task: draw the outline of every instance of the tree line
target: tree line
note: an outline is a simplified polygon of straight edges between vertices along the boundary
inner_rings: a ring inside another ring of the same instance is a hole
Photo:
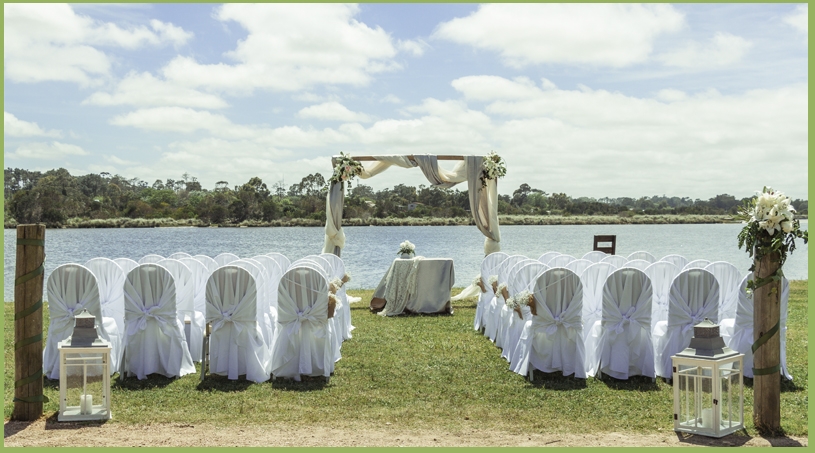
[[[208,224],[235,224],[247,221],[269,222],[284,219],[303,219],[324,220],[327,181],[320,173],[310,174],[297,183],[286,187],[279,181],[270,187],[259,177],[252,177],[246,183],[232,186],[226,181],[218,181],[212,189],[203,188],[197,178],[185,173],[178,179],[156,180],[151,184],[140,179],[105,173],[72,176],[64,167],[43,172],[8,167],[4,172],[4,211],[6,224],[23,223],[44,223],[50,227],[59,226],[73,218],[90,219],[145,218],[197,219]],[[665,196],[608,198],[571,197],[564,193],[548,193],[524,183],[510,195],[499,195],[498,214],[521,215],[617,215],[621,216],[671,214],[679,215],[708,214],[719,215],[734,214],[747,198],[737,199],[733,195],[721,194],[706,200]],[[369,186],[356,183],[345,197],[344,218],[431,217],[443,218],[469,217],[469,198],[466,190],[443,189],[421,185],[417,187],[400,184],[392,188],[375,191]],[[807,200],[797,199],[792,202],[799,215],[807,215]]]

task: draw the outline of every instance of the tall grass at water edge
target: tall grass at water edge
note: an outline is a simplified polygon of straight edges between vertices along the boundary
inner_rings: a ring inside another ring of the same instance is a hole
[[[154,374],[142,382],[133,377],[112,383],[113,424],[136,425],[159,423],[211,423],[223,427],[270,423],[307,428],[313,424],[350,429],[393,423],[404,429],[462,431],[475,428],[501,430],[511,433],[586,433],[621,432],[634,434],[672,431],[672,389],[664,380],[634,377],[626,381],[586,379],[537,372],[533,383],[509,370],[499,351],[486,337],[472,330],[475,298],[455,303],[453,316],[413,316],[386,318],[371,314],[366,308],[373,291],[348,291],[364,300],[352,306],[353,338],[343,343],[342,356],[328,385],[320,379],[266,381],[260,384],[211,376],[200,382],[197,374],[171,380]],[[781,406],[782,427],[788,435],[808,436],[807,281],[793,281],[791,287],[787,340],[787,362],[795,381],[782,383]],[[9,419],[13,406],[13,303],[4,304],[5,420]],[[747,435],[758,435],[752,423],[753,380],[745,380],[745,420]],[[44,405],[45,416],[52,417],[58,410],[58,381],[45,380],[45,393],[51,401]],[[48,308],[44,310],[44,326],[48,326]]]
[[[500,215],[499,225],[604,225],[627,224],[698,224],[731,223],[736,221],[732,216],[726,215],[632,215],[628,216],[616,215],[588,215],[572,216],[550,215],[545,216],[535,215]],[[123,218],[98,219],[70,218],[62,226],[66,228],[144,228],[167,227],[245,227],[324,226],[325,220],[305,218],[283,219],[270,221],[248,220],[238,223],[213,224],[197,219],[175,219],[169,218],[139,219]],[[474,225],[474,220],[470,217],[441,218],[437,217],[394,217],[380,218],[370,217],[365,219],[359,218],[343,219],[343,226],[431,226]],[[10,221],[5,224],[5,228],[15,228],[17,223]]]

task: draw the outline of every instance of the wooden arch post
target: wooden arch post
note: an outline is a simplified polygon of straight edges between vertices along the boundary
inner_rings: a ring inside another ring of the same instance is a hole
[[[43,318],[42,311],[43,297],[45,224],[29,224],[17,226],[17,241],[15,279],[15,319],[14,323],[15,333],[14,347],[15,361],[15,373],[14,406],[11,418],[15,420],[30,421],[38,419],[43,414],[43,402],[47,401],[43,394]]]
[[[753,347],[754,359],[754,423],[757,429],[766,433],[778,433],[780,428],[780,299],[781,283],[779,278],[754,290],[754,343]],[[754,277],[756,281],[775,275],[780,267],[780,257],[778,253],[771,253],[755,261]]]

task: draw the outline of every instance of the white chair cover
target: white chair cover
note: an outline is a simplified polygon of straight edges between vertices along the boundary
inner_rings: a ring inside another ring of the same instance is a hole
[[[331,264],[324,258],[319,255],[309,255],[304,257],[293,262],[292,265],[294,265],[309,261],[315,263],[321,267],[330,280],[333,276],[333,270]]]
[[[241,375],[245,375],[247,380],[260,383],[268,380],[271,374],[272,328],[268,317],[258,310],[257,283],[248,270],[234,265],[227,265],[219,268],[207,279],[206,290],[206,321],[211,324],[209,369],[210,373],[227,376],[231,380],[236,380]]]
[[[631,260],[618,267],[620,268],[624,267],[637,269],[643,271],[654,263],[646,260],[638,259],[634,259],[636,260]]]
[[[602,261],[608,254],[604,252],[595,250],[588,252],[582,256],[582,258],[591,262],[594,263]]]
[[[541,263],[545,264],[553,258],[561,254],[560,252],[549,251],[541,255],[538,259]]]
[[[155,254],[148,254],[138,260],[139,265],[140,264],[147,264],[156,263],[166,258],[163,257],[163,256]]]
[[[339,299],[336,302],[334,316],[327,320],[336,334],[333,338],[335,355],[335,360],[341,359],[341,347],[344,336],[343,330],[345,325],[343,300]],[[309,255],[293,262],[289,267],[295,267],[304,264],[311,265],[315,265],[323,271],[323,275],[329,283],[334,277],[335,272],[331,263],[320,255]]]
[[[754,341],[754,302],[752,296],[747,294],[747,282],[753,278],[753,273],[749,272],[739,283],[738,300],[734,318],[723,319],[720,324],[720,332],[728,347],[743,354],[744,377],[754,378],[753,370],[754,360],[752,349]],[[779,328],[780,342],[780,357],[781,373],[788,381],[793,379],[788,369],[786,361],[786,324],[788,313],[789,281],[782,276],[780,304],[780,324]]]
[[[720,293],[719,294],[719,312],[718,319],[723,320],[729,318],[735,318],[735,314],[738,302],[739,284],[743,277],[740,271],[733,264],[723,261],[716,261],[706,266],[705,269],[712,273],[716,278],[719,284]]]
[[[189,258],[192,256],[191,255],[185,252],[176,252],[167,257],[170,259],[174,259],[178,260],[182,258]]]
[[[101,311],[103,318],[110,318],[114,320],[119,337],[116,344],[118,349],[111,349],[111,370],[118,370],[123,351],[121,333],[125,332],[124,315],[124,291],[123,286],[126,275],[118,264],[112,260],[100,257],[87,261],[84,266],[90,270],[95,276],[99,292]]]
[[[585,259],[580,258],[570,262],[564,267],[572,271],[580,277],[587,267],[595,263],[595,262]]]
[[[651,311],[652,293],[650,280],[643,271],[632,268],[622,268],[609,275],[604,286],[603,295],[602,320],[595,325],[599,330],[599,371],[617,379],[627,379],[631,375],[640,375],[654,378],[654,349],[651,337]]]
[[[501,321],[501,314],[505,301],[501,291],[498,291],[489,307],[488,318],[488,332],[493,335],[488,337],[499,346],[502,341],[503,329],[504,327]],[[504,284],[507,284],[508,274],[511,268],[518,262],[528,258],[522,255],[512,255],[503,262],[498,274],[498,287]]]
[[[190,332],[188,340],[188,345],[193,362],[200,362],[202,359],[203,342],[206,326],[206,286],[211,273],[205,265],[205,264],[195,258],[190,257],[177,260],[190,269],[192,276],[192,288],[193,310],[192,317],[190,321]]]
[[[477,304],[474,322],[474,330],[478,331],[486,327],[486,321],[485,314],[492,299],[495,296],[492,288],[488,281],[490,276],[497,275],[500,264],[510,256],[503,252],[495,252],[484,257],[481,264],[481,270],[480,275],[482,284],[486,291],[481,293]]]
[[[198,330],[192,326],[196,319],[194,306],[195,286],[195,279],[191,270],[187,266],[176,259],[168,258],[155,263],[169,270],[173,277],[176,291],[176,310],[178,318],[184,328],[186,341],[193,361],[200,361],[200,356],[193,355],[193,347],[191,343],[193,339],[193,330]],[[186,336],[186,323],[190,322],[190,336]],[[200,337],[200,341],[203,342],[203,333]],[[194,339],[198,340],[197,332]]]
[[[340,311],[338,318],[342,325],[340,326],[341,339],[346,340],[352,338],[351,331],[355,329],[351,322],[350,304],[346,292],[346,285],[344,284],[337,290],[337,295],[340,299],[341,307],[337,307],[336,313]],[[331,264],[333,271],[332,278],[339,278],[341,281],[345,275],[345,268],[344,263],[340,257],[330,253],[318,255],[327,261]]]
[[[255,281],[257,297],[256,303],[258,312],[269,318],[267,322],[272,326],[271,334],[274,335],[275,324],[277,319],[277,310],[271,306],[271,299],[267,292],[268,287],[267,283],[267,275],[264,266],[258,262],[251,259],[240,259],[232,262],[228,265],[240,267],[247,270]],[[273,336],[263,340],[271,344],[273,340]],[[265,334],[270,333],[262,329],[261,331]]]
[[[667,378],[672,378],[671,357],[689,346],[693,334],[693,326],[708,318],[714,323],[718,323],[719,285],[714,275],[703,269],[685,269],[677,275],[672,284],[669,294],[668,319],[657,323],[654,329],[653,336],[655,347],[655,370],[657,375]]]
[[[499,321],[501,324],[500,330],[501,336],[496,339],[496,345],[502,349],[502,357],[508,361],[514,348],[514,344],[509,345],[511,335],[509,331],[513,318],[517,318],[515,312],[506,305],[506,300],[500,312],[500,317]],[[527,258],[519,261],[510,266],[506,273],[507,292],[510,296],[514,295],[512,281],[521,267],[531,264],[542,264],[539,261]]]
[[[590,376],[596,375],[597,371],[595,366],[598,362],[599,346],[597,343],[600,337],[591,337],[591,326],[601,319],[602,313],[602,299],[604,285],[607,278],[612,272],[616,270],[616,267],[610,263],[601,261],[588,266],[580,276],[582,287],[583,300],[582,305],[582,319],[586,327],[583,331],[585,344],[585,372]]]
[[[273,357],[272,374],[276,377],[294,378],[299,381],[301,375],[313,376],[320,375],[329,377],[334,368],[333,337],[337,335],[327,317],[328,299],[328,282],[320,272],[312,268],[292,267],[281,278],[278,293],[278,322],[273,349]]]
[[[529,306],[521,306],[522,317],[519,318],[516,312],[512,311],[508,330],[509,334],[505,347],[503,351],[508,351],[506,358],[509,362],[510,366],[510,370],[514,370],[518,365],[523,348],[519,347],[519,343],[525,324],[531,322],[532,313]],[[510,279],[509,287],[509,291],[512,296],[516,296],[524,291],[532,292],[532,287],[536,282],[538,277],[548,270],[548,266],[538,261],[534,261],[519,268]]]
[[[709,260],[702,259],[698,259],[689,262],[681,269],[683,270],[694,269],[702,269],[706,267],[710,264]]]
[[[648,261],[652,263],[657,261],[656,257],[650,253],[646,251],[636,251],[627,256],[628,260],[642,259]]]
[[[550,268],[559,267],[565,267],[569,263],[575,260],[576,258],[570,255],[564,254],[556,256],[550,260],[547,264]]]
[[[270,305],[276,309],[277,305],[277,292],[280,279],[284,271],[281,268],[277,261],[266,255],[259,255],[251,258],[259,263],[265,268],[268,279],[267,284],[267,292],[270,297]]]
[[[615,268],[619,268],[625,265],[629,260],[625,257],[617,255],[609,255],[605,257],[599,262],[604,262],[609,263],[615,266]]]
[[[139,380],[144,379],[150,374],[158,373],[168,377],[182,376],[196,372],[186,341],[183,328],[176,311],[175,286],[172,275],[167,269],[156,264],[142,264],[127,274],[124,287],[125,299],[125,321],[126,325],[125,352],[122,368],[124,372],[135,373]]]
[[[651,322],[653,339],[653,331],[658,322],[668,320],[668,309],[670,288],[673,281],[680,272],[680,268],[666,261],[659,261],[652,264],[644,271],[651,281],[653,295],[652,304],[652,315]]]
[[[583,335],[582,304],[583,299],[582,288],[579,277],[570,270],[562,268],[552,268],[540,275],[533,286],[537,315],[531,317],[531,322],[525,325],[519,341],[521,346],[520,357],[520,364],[516,372],[526,376],[530,365],[536,369],[546,372],[561,371],[564,376],[573,374],[578,378],[586,378]]]
[[[280,266],[283,272],[287,271],[291,263],[287,257],[280,253],[272,252],[265,255],[275,260]]]
[[[680,270],[684,268],[688,263],[688,259],[681,255],[675,254],[671,254],[663,257],[658,261],[664,261],[669,262],[673,264]]]
[[[43,352],[43,374],[50,379],[60,379],[60,361],[58,343],[72,335],[74,326],[74,317],[84,309],[96,317],[96,323],[99,328],[100,336],[111,343],[112,351],[121,351],[121,335],[113,318],[103,317],[100,303],[99,290],[94,274],[87,268],[78,264],[65,264],[58,267],[51,272],[47,282],[47,294],[50,319],[45,348]],[[116,369],[110,369],[112,374]]]
[[[227,252],[216,255],[214,258],[213,258],[219,267],[241,259],[237,255]]]
[[[113,260],[122,270],[125,276],[133,269],[137,267],[140,264],[134,260],[127,258],[118,258]]]
[[[210,274],[216,270],[219,266],[217,262],[213,258],[206,255],[196,255],[192,257],[197,260],[206,266]]]

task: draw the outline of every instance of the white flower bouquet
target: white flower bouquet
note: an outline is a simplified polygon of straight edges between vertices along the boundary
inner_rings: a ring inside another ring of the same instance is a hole
[[[483,168],[481,174],[480,179],[482,183],[482,187],[486,187],[487,183],[487,180],[493,180],[506,176],[506,166],[504,160],[497,154],[493,150],[483,159],[482,164]]]
[[[795,251],[795,238],[803,238],[805,245],[808,241],[808,231],[800,229],[800,222],[794,218],[795,211],[790,200],[783,192],[773,190],[771,187],[764,187],[758,196],[746,201],[739,213],[746,224],[738,235],[738,245],[740,249],[744,245],[749,255],[759,261],[765,256],[775,253],[779,256],[779,268],[775,277],[779,278],[783,275],[780,268],[784,263],[788,255]],[[748,289],[753,290],[769,282],[773,275],[759,282],[753,280],[748,283]],[[756,271],[754,262],[749,271]]]
[[[347,182],[349,190],[351,187],[351,179],[362,173],[363,169],[362,164],[358,161],[353,160],[350,156],[341,152],[337,163],[334,168],[333,174],[329,179],[329,183],[340,183]]]
[[[400,244],[399,252],[398,250],[397,254],[406,254],[413,255],[415,252],[415,245],[408,241],[405,241]]]

